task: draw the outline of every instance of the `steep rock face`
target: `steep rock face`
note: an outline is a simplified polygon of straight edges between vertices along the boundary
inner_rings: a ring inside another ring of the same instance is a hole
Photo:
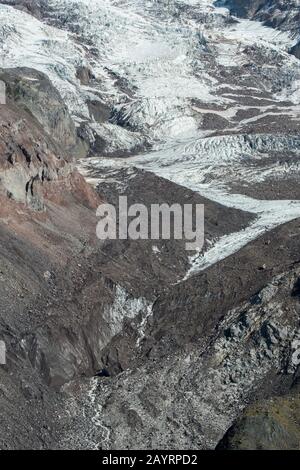
[[[53,186],[60,185],[64,186],[68,181],[69,186],[74,188],[79,182],[79,188],[84,186],[83,180],[74,169],[74,156],[80,152],[80,147],[75,127],[68,110],[57,91],[45,75],[32,69],[20,68],[19,69],[0,70],[0,78],[6,85],[6,94],[7,104],[1,107],[0,124],[1,143],[0,166],[1,177],[0,184],[0,190],[15,201],[25,203],[38,210],[44,210],[43,196],[59,198],[59,191],[56,195]]]
[[[300,58],[300,42],[299,42],[291,49],[291,53],[296,56],[299,60]]]
[[[45,74],[29,68],[10,69],[0,70],[0,78],[6,85],[6,91],[7,95],[13,102],[33,115],[43,128],[46,133],[60,146],[60,151],[67,152],[71,150],[74,152],[77,139],[75,126],[71,118],[67,107],[58,92]]]
[[[40,121],[30,113],[9,98],[6,105],[0,107],[0,264],[0,337],[7,345],[7,364],[0,369],[1,385],[0,415],[1,427],[0,448],[50,448],[56,438],[57,419],[63,415],[63,399],[54,390],[67,380],[82,373],[92,374],[95,369],[93,348],[101,347],[98,331],[104,325],[100,317],[84,316],[81,305],[75,300],[83,279],[88,276],[89,264],[87,260],[84,274],[80,272],[78,256],[82,263],[97,247],[95,232],[96,223],[95,210],[101,201],[99,197],[76,171],[73,162],[66,149],[59,151],[57,143],[44,129],[45,114]],[[110,300],[115,286],[102,278],[103,290]],[[95,334],[94,341],[89,333],[89,321]],[[80,321],[82,313],[85,321]],[[103,332],[103,342],[107,332]]]
[[[44,115],[40,116],[21,109],[18,102],[12,101],[12,95],[0,111],[0,196],[2,203],[0,211],[1,223],[1,250],[3,286],[1,297],[1,318],[3,329],[10,329],[15,342],[21,342],[26,358],[47,384],[55,387],[81,373],[92,373],[96,368],[97,356],[117,329],[110,326],[106,311],[113,302],[118,285],[101,274],[95,266],[99,260],[101,243],[96,236],[96,209],[102,200],[76,170],[68,148],[60,151],[57,140],[51,138],[44,129]],[[51,95],[44,98],[44,90],[37,92],[37,99],[51,100],[54,90],[50,86],[45,93]],[[93,273],[89,286],[85,285],[93,264]],[[18,311],[22,312],[20,321],[16,315]],[[122,314],[117,327],[122,327]],[[84,288],[89,291],[88,300],[84,292]],[[97,286],[103,296],[98,297]],[[61,319],[58,323],[55,319],[56,315]],[[4,288],[11,283],[11,289]],[[18,89],[17,78],[14,86]],[[72,315],[68,315],[71,307]],[[129,302],[126,293],[125,300]]]
[[[71,175],[72,169],[70,163],[65,160],[62,156],[56,154],[54,145],[49,138],[48,140],[43,137],[37,123],[32,123],[30,116],[23,113],[14,105],[6,105],[1,109],[0,124],[1,142],[0,171],[1,176],[0,187],[3,193],[17,202],[27,203],[32,207],[42,211],[43,207],[43,191],[50,182],[59,182],[60,179],[66,178]]]
[[[229,8],[232,13],[238,16],[263,21],[266,25],[289,31],[296,35],[300,35],[299,24],[300,15],[299,6],[299,2],[296,0],[254,0],[250,1],[246,0],[222,0],[216,3],[224,5]]]

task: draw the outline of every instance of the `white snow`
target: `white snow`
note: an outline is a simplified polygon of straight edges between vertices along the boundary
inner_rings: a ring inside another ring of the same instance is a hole
[[[252,178],[254,184],[268,175],[269,177],[281,171],[288,171],[291,169],[281,168],[276,165],[267,167],[265,174],[259,169],[257,175],[253,169],[248,172],[245,163],[255,159],[266,158],[268,154],[259,152],[270,151],[281,151],[292,147],[297,156],[300,152],[300,139],[296,137],[275,137],[271,135],[246,137],[242,136],[227,136],[193,140],[175,144],[172,147],[145,155],[118,160],[110,159],[102,160],[96,159],[85,163],[95,168],[115,168],[132,167],[143,168],[200,194],[207,198],[225,206],[249,212],[257,215],[256,220],[243,230],[223,237],[219,240],[203,255],[197,255],[191,258],[191,267],[186,277],[188,277],[200,271],[234,253],[259,236],[284,223],[300,217],[300,201],[278,200],[273,201],[259,200],[243,195],[229,192],[228,188],[238,172],[240,179],[243,175],[245,181]],[[299,164],[294,170],[300,171]]]
[[[202,255],[197,255],[191,258],[191,266],[184,279],[186,279],[229,256],[235,253],[249,243],[265,233],[282,224],[300,217],[300,201],[265,201],[264,208],[262,206],[261,201],[257,201],[257,210],[259,209],[258,216],[254,223],[250,224],[246,229],[221,237],[207,252]]]
[[[219,82],[213,70],[219,66],[229,67],[240,66],[248,62],[248,56],[242,52],[246,46],[253,46],[272,54],[279,53],[291,78],[290,85],[272,97],[278,106],[271,101],[269,106],[254,106],[261,111],[257,116],[246,119],[242,123],[254,124],[260,117],[276,115],[278,110],[291,118],[299,118],[300,90],[300,63],[286,52],[296,41],[285,32],[280,32],[254,21],[240,20],[233,24],[227,24],[228,10],[215,7],[213,0],[169,0],[165,2],[138,0],[49,0],[53,19],[69,31],[46,25],[23,12],[0,4],[0,42],[2,67],[24,66],[35,68],[47,74],[65,100],[76,122],[89,121],[90,131],[97,134],[107,142],[107,151],[113,152],[132,151],[147,142],[152,144],[155,151],[127,159],[95,159],[88,162],[101,172],[101,168],[118,168],[135,166],[148,170],[195,191],[210,199],[227,206],[252,212],[257,215],[257,220],[241,232],[223,237],[202,257],[195,259],[189,275],[232,253],[264,232],[288,220],[300,216],[299,203],[290,201],[262,201],[230,192],[231,183],[236,182],[249,184],[266,181],[271,177],[300,172],[299,165],[293,161],[282,166],[267,163],[269,152],[290,151],[291,158],[299,155],[298,137],[253,136],[249,139],[236,135],[208,137],[213,132],[199,129],[201,117],[210,111],[229,120],[232,125],[232,132],[237,132],[240,126],[232,120],[239,110],[249,108],[238,103],[235,99],[243,88],[229,83]],[[108,123],[97,123],[90,119],[86,101],[98,97],[112,110],[113,119]],[[75,76],[79,65],[89,65],[97,80],[90,86],[83,86]],[[258,82],[257,87],[249,87],[255,96],[260,93],[262,84]],[[124,312],[116,307],[116,328]],[[280,102],[289,99],[295,104],[290,107],[281,107]],[[89,177],[85,162],[81,162],[81,170]],[[225,87],[232,90],[231,94],[220,93]],[[264,159],[265,163],[259,166],[254,164]],[[118,119],[122,120],[124,126],[118,126]]]
[[[128,128],[120,130],[116,123],[109,129],[100,123],[94,130],[100,137],[106,136],[111,132],[112,149],[132,150],[138,142],[170,142],[177,138],[197,137],[199,125],[191,104],[193,98],[205,103],[227,104],[231,101],[215,93],[218,83],[202,59],[202,50],[198,39],[203,36],[218,51],[216,58],[219,63],[230,67],[242,63],[248,58],[239,53],[244,46],[258,43],[265,48],[285,51],[296,41],[287,35],[252,21],[240,20],[234,25],[225,24],[228,10],[214,7],[214,1],[189,1],[147,2],[139,0],[48,0],[49,7],[56,22],[60,20],[64,28],[69,27],[70,32],[45,25],[28,14],[0,4],[0,40],[2,44],[2,67],[28,66],[46,73],[61,93],[77,122],[90,119],[86,99],[97,99],[97,92],[107,105],[119,112],[134,132],[128,132]],[[83,64],[91,67],[97,79],[92,88],[81,85],[76,77],[76,68]],[[196,12],[193,16],[180,13],[179,4],[185,5]],[[119,77],[123,80],[127,87],[119,86]],[[73,33],[72,25],[77,30],[79,24],[80,34]],[[89,53],[92,48],[97,51],[98,57]],[[297,85],[295,81],[294,101],[297,95]],[[205,18],[204,24],[197,19]]]
[[[106,308],[103,315],[104,319],[107,319],[112,337],[118,334],[122,329],[125,318],[133,319],[140,314],[146,313],[149,306],[149,302],[143,298],[135,298],[129,295],[123,287],[117,285],[113,303],[113,304]]]
[[[66,102],[70,109],[71,113],[78,114],[88,117],[89,115],[86,103],[87,94],[80,90],[79,82],[76,77],[76,66],[81,64],[82,60],[82,49],[69,39],[68,33],[45,25],[30,15],[5,5],[0,5],[0,34],[1,66],[5,68],[14,67],[30,67],[46,74],[57,88]]]

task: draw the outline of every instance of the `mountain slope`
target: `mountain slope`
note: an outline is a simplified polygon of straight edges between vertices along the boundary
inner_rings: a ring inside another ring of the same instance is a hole
[[[299,156],[300,64],[297,57],[299,2],[180,0],[147,2],[140,0],[9,0],[0,2],[0,79],[6,83],[8,104],[0,106],[0,338],[6,341],[8,364],[0,368],[1,448],[85,448],[214,449],[221,440],[224,447],[237,448],[241,439],[247,448],[268,447],[274,429],[286,448],[296,448],[298,409],[290,406],[291,400],[298,401],[299,291]],[[205,243],[203,253],[186,253],[183,240],[112,240],[104,243],[96,239],[96,207],[104,201],[116,204],[120,195],[127,195],[130,203],[199,203],[205,205]],[[271,400],[283,405],[282,415],[275,414]],[[101,377],[91,378],[99,369]]]

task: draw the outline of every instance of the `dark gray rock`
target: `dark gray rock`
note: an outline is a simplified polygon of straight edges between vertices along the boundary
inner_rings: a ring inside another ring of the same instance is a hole
[[[217,450],[300,450],[300,396],[299,392],[285,395],[281,397],[275,397],[268,401],[254,405],[246,410],[243,416],[229,429],[224,437],[217,446]]]
[[[0,70],[0,79],[6,83],[7,96],[15,103],[33,115],[49,136],[56,141],[65,152],[71,151],[75,146],[77,142],[77,138],[75,126],[72,120],[67,107],[63,101],[59,93],[52,84],[46,75],[33,69],[23,68],[10,69]]]
[[[300,42],[298,42],[291,50],[290,52],[297,58],[300,59]]]
[[[43,11],[44,9],[47,5],[47,0],[2,0],[0,3],[12,6],[16,8],[24,11],[40,19],[43,15]]]
[[[226,6],[230,11],[233,14],[240,17],[247,18],[264,22],[268,26],[291,32],[296,35],[299,35],[299,29],[300,13],[299,2],[296,0],[254,0],[250,1],[246,0],[220,0],[215,3],[220,6]]]

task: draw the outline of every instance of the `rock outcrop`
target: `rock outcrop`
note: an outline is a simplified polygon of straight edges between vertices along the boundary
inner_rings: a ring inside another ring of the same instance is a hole
[[[67,107],[56,89],[45,74],[32,69],[24,68],[9,69],[0,70],[0,78],[6,85],[7,98],[13,101],[15,105],[30,113],[38,122],[46,134],[56,142],[58,146],[59,152],[64,154],[76,151],[77,137],[75,126],[72,120]]]
[[[299,59],[300,59],[300,42],[299,42],[294,46],[292,47],[291,52],[293,55]]]
[[[243,415],[228,431],[217,447],[217,450],[300,450],[300,423],[299,419],[300,413],[300,392],[293,389],[289,394],[278,397],[274,397],[267,401],[262,401],[247,408]]]
[[[296,35],[299,35],[299,21],[300,17],[298,0],[254,0],[250,1],[246,0],[222,0],[216,3],[218,3],[227,7],[236,16],[262,21],[268,26],[290,31]]]
[[[37,18],[41,18],[44,7],[47,5],[47,0],[4,0],[0,2],[6,5],[12,6],[25,12],[33,15],[37,17]]]
[[[295,295],[300,273],[297,247],[299,243],[299,222],[293,222],[272,233],[273,244],[269,247],[267,238],[263,238],[249,245],[237,254],[188,281],[170,289],[158,297],[144,322],[135,326],[131,324],[107,346],[106,353],[109,360],[104,366],[111,376],[82,384],[82,393],[75,393],[78,400],[77,411],[73,409],[73,435],[70,439],[70,427],[66,429],[65,447],[72,443],[81,448],[90,447],[112,449],[126,448],[211,449],[216,446],[226,431],[250,403],[261,403],[269,397],[289,393],[299,369],[299,297]],[[101,427],[94,429],[92,443],[85,438],[90,435],[90,423],[101,411]],[[125,362],[123,372],[114,376],[116,362],[121,358]],[[294,448],[296,433],[290,441],[286,433],[285,447]],[[266,254],[266,266],[262,267],[259,263],[261,250]],[[296,401],[294,415],[286,409],[293,430],[293,416],[298,416]],[[65,389],[74,397],[74,387]],[[86,393],[91,393],[92,400],[84,398]],[[249,440],[248,449],[257,445]],[[270,436],[260,442],[263,447]],[[260,418],[256,426],[263,424]],[[286,251],[282,252],[282,246],[286,246]],[[268,427],[267,419],[263,426]],[[78,412],[82,408],[84,413]]]
[[[82,307],[75,299],[84,278],[89,275],[89,262],[86,261],[84,272],[79,268],[79,258],[82,263],[97,247],[95,232],[96,221],[95,209],[102,201],[75,169],[73,160],[67,148],[59,151],[58,136],[51,137],[45,128],[46,112],[39,121],[39,99],[50,102],[54,89],[48,88],[50,95],[47,99],[42,91],[38,93],[33,82],[33,92],[37,94],[37,101],[32,102],[31,111],[10,96],[6,104],[0,107],[0,278],[0,335],[7,347],[7,364],[0,369],[1,381],[1,427],[0,448],[38,448],[49,447],[55,441],[57,420],[63,411],[62,398],[55,391],[60,384],[79,374],[92,374],[95,369],[93,347],[101,347],[96,325],[99,318],[84,316]],[[107,292],[108,298],[106,306],[113,295],[114,285],[102,278],[103,292]],[[87,338],[87,326],[91,322],[95,336],[94,346]],[[31,92],[27,83],[25,95],[26,104]],[[57,122],[49,120],[54,128]],[[16,79],[14,89],[19,87]],[[21,77],[20,90],[24,83]],[[85,321],[79,321],[82,314]]]
[[[59,181],[63,181],[67,178],[71,176],[72,168],[70,162],[64,159],[63,155],[57,154],[54,143],[42,133],[38,123],[33,121],[31,116],[22,111],[15,105],[7,105],[2,107],[0,119],[1,146],[0,163],[0,189],[3,195],[17,202],[27,204],[38,210],[44,210],[44,204],[43,199],[46,191],[54,184],[59,185]]]
[[[90,377],[105,364],[106,349],[112,340],[143,321],[158,293],[166,289],[171,279],[175,282],[184,275],[188,265],[188,256],[183,241],[173,245],[172,240],[161,243],[153,251],[153,242],[109,241],[104,243],[96,238],[96,208],[105,199],[114,202],[119,192],[112,193],[104,184],[97,194],[76,170],[70,145],[60,145],[61,131],[66,139],[73,135],[68,115],[60,105],[59,97],[46,79],[33,71],[19,69],[2,72],[2,77],[11,77],[7,103],[0,108],[0,234],[1,238],[0,257],[1,264],[0,279],[0,335],[7,345],[7,365],[0,369],[3,396],[0,401],[2,433],[0,439],[0,448],[47,448],[56,446],[65,423],[65,397],[59,391],[63,385],[83,376]],[[132,175],[119,175],[124,185],[129,177],[132,185],[128,194],[130,201],[142,196],[145,204],[164,202],[167,194],[170,202],[192,200],[194,195],[173,184],[155,176],[138,171],[134,183]],[[242,227],[252,216],[246,213],[225,208],[199,197],[194,202],[207,202],[207,243],[217,236]],[[123,354],[116,366],[116,371],[128,362]],[[24,419],[15,426],[11,424],[21,413]],[[216,224],[216,216],[226,214],[221,224]],[[44,114],[41,106],[50,103]],[[9,401],[13,395],[15,406]],[[38,426],[41,415],[43,425]],[[54,113],[58,107],[58,119]]]
[[[148,2],[141,14],[140,1],[121,1],[89,2],[9,0],[0,2],[1,81],[6,83],[7,103],[0,108],[0,340],[6,343],[7,363],[0,367],[0,448],[19,449],[138,449],[284,448],[297,448],[299,437],[299,297],[300,293],[299,98],[299,62],[289,52],[298,35],[299,5],[294,1],[262,1]],[[141,203],[150,210],[152,204],[205,204],[205,241],[202,253],[187,253],[184,240],[98,240],[96,209],[103,201],[117,205],[120,194],[128,197],[128,204]],[[75,158],[88,155],[98,157],[76,163]]]

